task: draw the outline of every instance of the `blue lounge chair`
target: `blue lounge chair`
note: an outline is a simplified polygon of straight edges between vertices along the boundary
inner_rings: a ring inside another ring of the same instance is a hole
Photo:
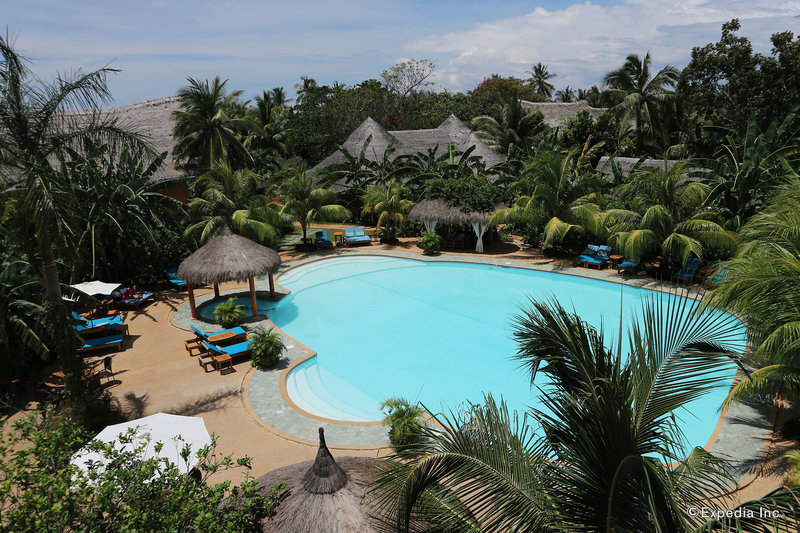
[[[124,334],[117,334],[108,336],[89,339],[84,339],[84,344],[78,348],[78,352],[84,352],[112,347],[116,347],[116,350],[120,350],[124,338]]]
[[[122,316],[118,314],[116,315],[94,319],[89,319],[79,315],[73,311],[71,316],[80,323],[72,327],[80,333],[85,330],[106,327],[113,328],[117,326],[121,326],[124,322]]]
[[[221,334],[228,333],[233,333],[237,335],[243,335],[247,332],[241,327],[237,327],[229,329],[207,333],[193,326],[190,327],[196,335],[199,340],[203,341],[207,341],[209,337]]]
[[[322,247],[333,247],[333,243],[328,239],[326,231],[317,231],[315,234],[315,245]]]
[[[178,277],[178,267],[170,267],[163,270],[167,278],[167,281],[174,287],[180,290],[187,286],[187,281],[183,280]]]
[[[687,285],[692,281],[694,277],[697,273],[701,265],[701,260],[695,257],[691,257],[687,262],[683,270],[677,272],[672,275],[673,278],[677,278],[680,283],[681,280],[686,281]]]
[[[204,345],[209,352],[218,355],[227,355],[233,358],[250,354],[251,350],[252,340],[247,340],[249,341],[242,342],[228,346],[222,347],[207,342],[203,342]]]
[[[353,227],[349,228],[345,228],[344,233],[344,239],[346,244],[350,244],[371,243],[371,238],[365,234],[363,227]]]
[[[142,304],[153,297],[155,293],[153,292],[144,292],[141,296],[134,298],[130,298],[114,299],[114,306],[119,307],[134,307],[138,310]]]
[[[704,281],[704,286],[707,288],[712,288],[719,283],[724,280],[727,276],[727,268],[721,268],[714,271],[713,275],[708,276]]]
[[[632,260],[629,260],[621,262],[617,265],[617,274],[624,270],[626,271],[628,270],[632,271],[638,268],[643,257],[641,254]]]
[[[597,266],[598,270],[608,262],[611,249],[609,246],[588,245],[582,254],[574,258],[575,261],[581,263],[588,268],[589,265]]]

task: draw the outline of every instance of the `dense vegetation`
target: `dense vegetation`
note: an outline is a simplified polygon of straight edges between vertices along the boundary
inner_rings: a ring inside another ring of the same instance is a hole
[[[800,43],[789,31],[773,35],[771,55],[754,54],[735,20],[723,25],[721,41],[693,49],[691,62],[681,71],[669,66],[655,71],[650,53],[630,55],[598,85],[588,89],[556,88],[557,75],[541,62],[532,66],[528,80],[491,74],[467,94],[430,91],[429,80],[436,65],[429,60],[408,60],[356,85],[321,85],[304,75],[292,103],[281,88],[266,90],[251,102],[219,78],[194,80],[178,92],[182,108],[175,115],[175,159],[188,174],[189,202],[185,205],[160,193],[171,182],[154,179],[166,154],[155,154],[143,137],[99,110],[111,102],[105,79],[116,71],[106,69],[43,81],[31,76],[25,59],[0,37],[0,380],[35,380],[39,369],[56,362],[66,373],[66,413],[76,424],[96,424],[97,399],[89,395],[68,308],[61,296],[66,284],[97,278],[144,286],[225,228],[275,248],[286,235],[299,232],[304,242],[313,223],[340,221],[379,225],[384,242],[422,231],[406,217],[412,206],[424,199],[441,199],[465,212],[481,210],[546,254],[569,255],[591,243],[606,243],[629,259],[642,258],[654,276],[665,277],[695,257],[718,274],[710,303],[746,318],[755,346],[739,361],[756,372],[732,393],[736,399],[783,384],[792,399],[797,399],[799,316],[796,298],[800,181],[797,176],[800,141],[796,105],[800,100]],[[556,459],[547,469],[519,473],[527,480],[571,488],[538,503],[588,528],[631,511],[645,515],[643,506],[607,511],[585,505],[598,495],[579,485],[592,476],[606,480],[602,470],[558,471],[552,464],[588,462],[558,439],[525,446],[502,409],[488,402],[431,444],[451,454],[476,445],[477,430],[503,445],[490,450],[492,459],[540,466],[540,458]],[[611,403],[601,403],[585,382],[585,398],[564,385],[548,398],[564,417],[547,421],[556,433],[570,428],[607,459],[611,443],[598,440],[574,408],[577,400],[598,400],[597,410],[628,414],[630,419],[616,420],[628,431],[636,414],[627,399],[643,387],[634,367],[623,368],[616,353],[601,350],[597,334],[558,309],[539,307],[528,318],[536,323],[550,316],[583,332],[586,342],[564,358],[593,356],[590,378],[609,388]],[[490,169],[471,147],[462,153],[451,146],[395,157],[393,145],[373,157],[369,137],[355,154],[340,145],[369,116],[388,130],[435,128],[453,113],[507,161]],[[624,491],[646,495],[630,502],[660,508],[659,522],[666,531],[685,526],[679,505],[697,500],[697,481],[678,479],[645,457],[673,446],[648,434],[645,440],[628,442],[644,472]],[[596,118],[582,111],[555,130],[545,125],[543,115],[519,102],[582,99],[608,109]],[[346,162],[316,171],[308,170],[339,148]],[[425,519],[472,520],[447,516],[436,505],[423,507]],[[672,431],[662,413],[652,418],[654,435]],[[711,459],[705,456],[682,467],[704,475]],[[418,502],[408,501],[398,519],[407,519]],[[531,355],[532,361],[548,361],[556,352]],[[76,309],[98,303],[82,296]],[[605,169],[595,169],[602,156],[610,157]],[[622,164],[621,157],[632,157],[639,162]],[[424,482],[445,482],[432,474]],[[684,459],[665,452],[666,460]],[[500,515],[497,523],[514,526]]]

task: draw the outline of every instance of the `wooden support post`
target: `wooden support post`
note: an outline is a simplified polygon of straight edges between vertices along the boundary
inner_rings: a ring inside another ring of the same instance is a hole
[[[219,296],[220,296],[218,283],[214,283],[214,292],[215,298],[219,298]]]
[[[193,284],[189,283],[188,286],[188,291],[190,307],[191,316],[192,320],[197,318],[197,313],[195,301],[193,292],[194,288]]]
[[[255,289],[254,278],[250,276],[249,280],[249,285],[251,296],[252,316],[257,318],[258,314],[256,295]]]
[[[274,298],[275,296],[275,292],[274,279],[272,274],[270,273],[268,276],[269,281],[270,293],[270,298]]]

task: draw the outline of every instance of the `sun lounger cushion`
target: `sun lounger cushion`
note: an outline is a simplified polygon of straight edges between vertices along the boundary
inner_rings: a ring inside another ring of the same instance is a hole
[[[355,227],[353,228],[345,228],[345,233],[344,237],[346,243],[352,243],[371,242],[371,238],[364,233],[364,227]]]
[[[701,262],[698,258],[690,258],[687,263],[684,269],[672,275],[681,279],[692,279],[699,269]]]
[[[317,231],[315,235],[315,244],[319,246],[333,246],[333,243],[329,240],[328,240],[326,231]]]
[[[123,318],[119,315],[115,315],[111,317],[107,317],[94,319],[89,319],[82,317],[73,311],[72,314],[73,318],[80,321],[81,323],[72,327],[79,332],[91,329],[106,327],[112,329],[117,327],[123,325]]]
[[[242,335],[247,332],[241,327],[237,327],[229,329],[207,333],[193,326],[190,327],[196,335],[200,338],[204,340],[208,339],[208,337],[224,333],[229,333],[231,332],[237,335]]]
[[[111,346],[119,344],[123,341],[125,335],[121,334],[89,339],[85,339],[83,345],[79,349],[80,351],[84,351],[98,348],[106,346]]]
[[[171,267],[163,270],[166,276],[168,281],[172,284],[177,287],[183,287],[187,285],[187,283],[185,280],[181,280],[178,276],[176,267]]]
[[[113,300],[115,305],[137,306],[146,300],[154,296],[154,292],[147,292],[136,298],[127,298]]]
[[[248,352],[249,352],[253,341],[250,340],[229,346],[221,347],[205,342],[202,344],[211,352],[220,355],[226,354],[232,357]]]

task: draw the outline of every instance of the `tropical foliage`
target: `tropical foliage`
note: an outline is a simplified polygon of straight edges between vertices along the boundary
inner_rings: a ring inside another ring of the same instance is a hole
[[[291,171],[294,176],[284,182],[281,189],[281,195],[285,202],[280,212],[284,215],[289,216],[299,224],[302,230],[303,243],[307,242],[307,231],[310,224],[315,222],[334,221],[343,221],[348,219],[350,215],[349,211],[343,206],[336,204],[336,194],[331,190],[316,187],[314,179],[302,170],[296,168]]]
[[[377,228],[383,228],[385,233],[384,240],[392,244],[396,239],[394,233],[396,226],[404,221],[407,214],[413,206],[413,202],[405,198],[406,190],[397,180],[391,180],[383,184],[376,184],[367,191],[364,197],[364,207],[361,215],[372,217],[375,221]]]
[[[185,236],[189,239],[203,243],[218,235],[227,227],[233,232],[260,243],[271,243],[277,238],[280,219],[278,207],[268,196],[263,193],[264,185],[262,178],[248,169],[234,170],[228,162],[220,162],[198,179],[196,187],[202,191],[201,195],[191,200],[189,204],[189,213],[193,222],[185,231]]]
[[[732,362],[743,347],[737,340],[738,322],[717,313],[698,310],[698,305],[671,299],[647,301],[641,319],[630,327],[625,348],[609,349],[606,337],[555,302],[533,303],[516,318],[514,335],[519,347],[516,357],[533,379],[539,371],[547,375],[549,384],[540,391],[544,407],[532,410],[531,417],[509,414],[506,407],[490,397],[465,412],[439,418],[440,425],[421,429],[424,436],[411,458],[397,457],[389,462],[376,483],[380,503],[396,531],[415,531],[419,523],[449,531],[542,531],[565,530],[612,531],[698,531],[713,527],[720,531],[760,531],[793,521],[795,496],[786,490],[740,507],[751,512],[754,518],[706,520],[686,511],[696,506],[714,506],[714,497],[723,493],[728,479],[722,460],[701,449],[686,450],[673,412],[723,383],[718,369]],[[762,518],[758,507],[780,510],[782,518]]]

